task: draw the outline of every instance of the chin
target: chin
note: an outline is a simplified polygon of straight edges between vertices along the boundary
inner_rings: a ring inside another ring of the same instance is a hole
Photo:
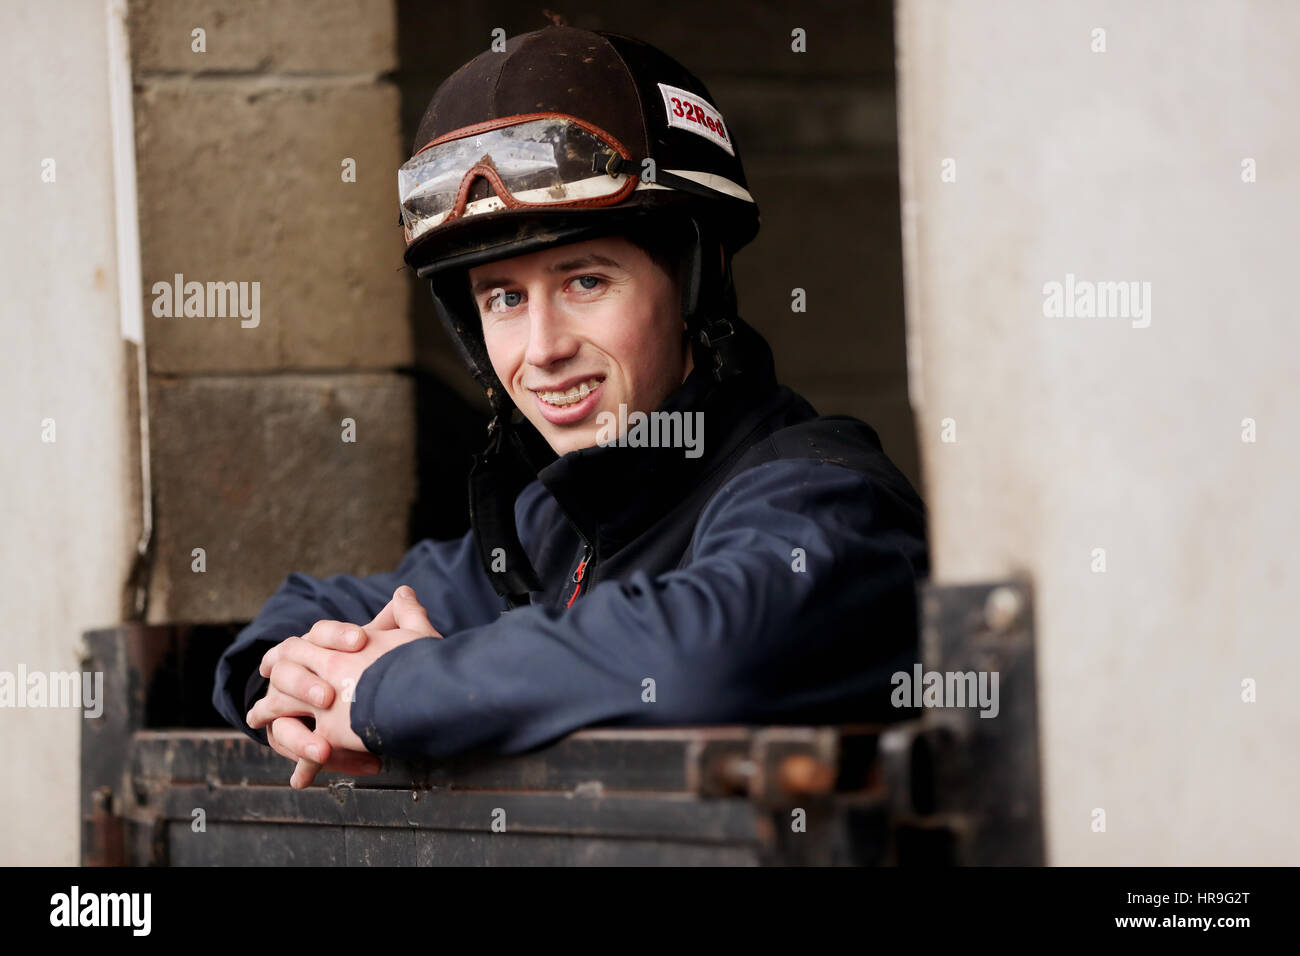
[[[556,436],[553,440],[549,440],[556,453],[561,456],[570,452],[597,445],[595,433],[585,435],[577,436],[568,434],[561,436]]]
[[[607,413],[605,409],[598,407],[579,423],[567,427],[554,425],[543,417],[534,418],[525,416],[555,453],[560,456],[578,450],[598,445],[604,423],[600,416]]]

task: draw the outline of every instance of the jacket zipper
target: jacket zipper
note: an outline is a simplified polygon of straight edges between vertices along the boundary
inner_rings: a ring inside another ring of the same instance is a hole
[[[584,538],[584,546],[583,557],[577,567],[572,576],[572,580],[575,582],[576,586],[566,606],[567,610],[577,597],[582,586],[582,582],[587,565],[592,555],[593,550],[589,542]]]

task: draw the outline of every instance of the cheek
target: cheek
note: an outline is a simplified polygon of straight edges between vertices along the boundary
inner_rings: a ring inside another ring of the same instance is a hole
[[[662,304],[658,309],[650,310],[643,316],[641,328],[645,331],[640,337],[636,351],[641,383],[646,387],[660,392],[665,385],[674,386],[680,382],[683,358],[682,341],[683,330],[681,320],[675,311]]]
[[[498,325],[483,329],[484,342],[492,368],[500,381],[510,388],[519,368],[526,346],[526,342],[518,341],[519,336],[504,326]]]
[[[680,364],[680,336],[676,333],[681,321],[661,308],[656,308],[654,302],[648,302],[640,307],[621,313],[616,320],[606,324],[599,338],[593,336],[591,341],[614,358],[633,388],[656,388],[661,380],[671,376],[673,364]]]

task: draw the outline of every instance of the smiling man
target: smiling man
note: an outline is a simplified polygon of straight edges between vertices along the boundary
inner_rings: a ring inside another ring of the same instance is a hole
[[[605,422],[620,409],[652,411],[687,378],[693,362],[676,279],[633,242],[618,236],[591,240],[471,268],[467,275],[482,318],[482,333],[491,364],[514,404],[559,455],[596,444]]]
[[[416,152],[398,174],[407,263],[429,281],[437,314],[493,409],[488,446],[470,473],[471,531],[458,541],[421,541],[394,572],[364,578],[291,576],[223,656],[213,702],[230,722],[298,763],[292,785],[305,787],[318,769],[372,773],[383,753],[442,757],[472,749],[514,754],[584,727],[890,720],[891,676],[917,661],[915,584],[927,571],[923,505],[864,422],[818,412],[776,378],[772,350],[738,314],[730,260],[759,230],[734,135],[703,83],[665,54],[632,38],[556,26],[523,35],[463,66],[439,88],[417,132]],[[703,423],[699,443],[666,429],[655,442],[608,441],[610,416],[627,428],[651,415]]]

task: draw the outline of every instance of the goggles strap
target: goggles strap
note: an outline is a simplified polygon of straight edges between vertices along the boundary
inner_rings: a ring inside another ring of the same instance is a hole
[[[657,184],[712,200],[725,199],[734,201],[735,197],[729,196],[695,181],[657,168],[651,181]],[[622,173],[633,176],[640,176],[644,160],[632,159],[625,159],[611,150],[607,155],[611,157],[602,165],[600,154],[593,158],[593,171],[614,174]]]

